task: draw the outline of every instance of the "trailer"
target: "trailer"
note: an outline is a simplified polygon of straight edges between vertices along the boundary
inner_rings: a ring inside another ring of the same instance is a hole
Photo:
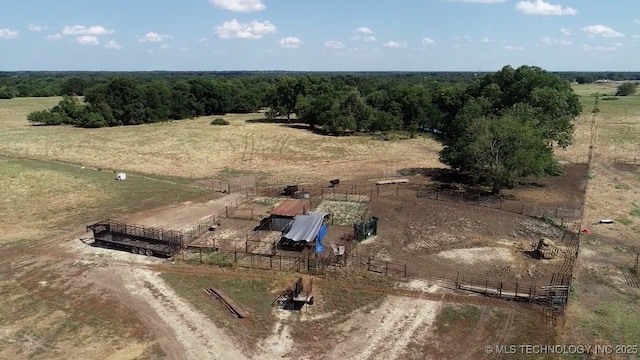
[[[93,231],[94,246],[99,246],[128,251],[132,253],[149,256],[170,257],[174,255],[183,248],[183,233],[176,231],[142,226],[108,220],[87,226],[87,231]]]

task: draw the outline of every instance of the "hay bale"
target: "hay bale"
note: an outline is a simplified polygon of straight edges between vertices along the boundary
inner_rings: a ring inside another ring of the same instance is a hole
[[[547,238],[543,238],[539,240],[538,245],[536,249],[538,253],[540,259],[550,259],[557,258],[559,253],[559,249],[554,243],[553,241]]]

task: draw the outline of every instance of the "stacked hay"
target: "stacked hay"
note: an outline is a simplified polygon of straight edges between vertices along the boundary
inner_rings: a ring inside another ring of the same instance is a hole
[[[539,240],[538,245],[536,249],[538,253],[540,259],[552,259],[557,258],[559,254],[559,250],[551,239],[543,238]]]

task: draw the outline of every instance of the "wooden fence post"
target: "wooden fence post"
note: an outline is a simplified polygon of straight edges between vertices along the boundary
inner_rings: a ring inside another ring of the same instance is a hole
[[[228,208],[228,206],[225,206],[225,212],[227,219],[229,217]]]
[[[390,262],[386,261],[385,270],[385,276],[388,276],[388,269],[389,263]]]
[[[457,273],[455,285],[456,285],[456,289],[459,289],[459,282],[460,272],[458,271]]]
[[[404,277],[406,280],[407,276],[407,266],[405,262],[404,267]]]

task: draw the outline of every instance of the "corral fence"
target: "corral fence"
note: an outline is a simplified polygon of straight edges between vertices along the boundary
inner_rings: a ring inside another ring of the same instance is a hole
[[[640,165],[640,156],[636,155],[632,156],[617,156],[613,158],[613,163],[618,164],[636,165]]]
[[[333,177],[341,180],[342,181],[356,181],[378,179],[388,177],[397,177],[402,175],[398,170],[390,169],[383,169],[385,170],[380,170],[360,172],[352,172],[340,174],[334,174]],[[291,184],[300,183],[300,179],[297,180],[289,178],[283,178],[275,176],[267,180],[257,183],[257,187],[263,188],[268,187],[284,187]],[[317,183],[326,181],[326,179],[316,179],[316,182],[311,179],[306,179],[305,182],[310,181]]]
[[[218,251],[212,248],[200,247],[192,247],[182,252],[183,260],[197,263],[222,267],[246,268],[255,269],[282,271],[315,274],[323,274],[340,271],[340,269],[346,262],[346,256],[336,255],[332,253],[324,256],[316,256],[313,251],[296,255],[287,253],[257,253],[240,248],[233,251]]]
[[[555,274],[549,279],[545,281],[528,281],[516,279],[507,280],[484,278],[458,271],[452,272],[419,271],[414,269],[410,269],[407,265],[369,258],[356,258],[358,262],[365,264],[368,271],[399,279],[418,279],[445,288],[453,290],[462,290],[476,293],[495,298],[512,301],[525,302],[541,305],[545,307],[545,320],[552,325],[556,325],[564,321],[564,314],[568,299],[571,279],[571,274]]]
[[[452,203],[460,203],[468,205],[491,208],[534,217],[560,219],[563,223],[564,219],[580,219],[583,215],[579,209],[562,207],[548,207],[532,206],[520,201],[506,200],[500,196],[472,194],[466,192],[428,187],[418,188],[412,185],[402,184],[394,184],[392,185],[345,185],[341,187],[305,186],[300,186],[299,191],[310,198],[313,205],[317,205],[320,201],[326,200],[358,202],[371,202],[380,197],[387,197],[412,195],[417,197]],[[256,187],[255,192],[258,196],[273,197],[282,196],[283,187]]]
[[[201,219],[197,223],[190,225],[190,227],[182,231],[185,246],[187,246],[207,233],[211,227],[217,225],[225,218],[230,218],[245,219],[249,220],[253,219],[253,209],[240,209],[238,208],[252,199],[247,196],[240,196],[228,205],[223,208],[216,214],[211,215]]]
[[[416,190],[416,196],[420,198],[428,198],[433,200],[449,202],[461,203],[474,206],[491,208],[538,218],[573,219],[580,219],[583,214],[580,210],[572,208],[544,207],[527,205],[528,204],[518,201],[513,201],[505,200],[497,196],[474,194],[470,194],[453,190],[445,190],[425,188]]]

